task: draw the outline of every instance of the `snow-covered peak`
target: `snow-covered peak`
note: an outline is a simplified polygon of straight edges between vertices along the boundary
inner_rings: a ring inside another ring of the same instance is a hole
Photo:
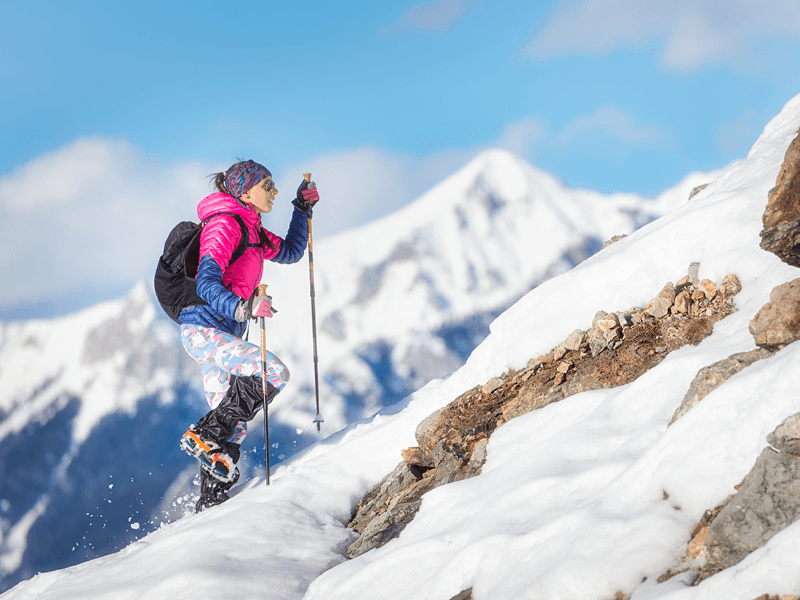
[[[699,369],[754,346],[747,324],[768,299],[772,287],[797,278],[797,271],[758,247],[766,195],[776,179],[785,150],[800,122],[800,95],[772,123],[748,158],[725,169],[699,196],[569,271],[532,290],[494,322],[491,335],[457,371],[371,419],[356,423],[286,462],[274,474],[269,488],[255,481],[226,504],[165,527],[119,553],[70,570],[38,575],[6,594],[7,600],[81,598],[93,600],[111,596],[173,598],[176,582],[188,577],[197,589],[224,589],[229,594],[299,600],[452,598],[469,589],[475,598],[629,598],[656,600],[769,597],[800,594],[796,566],[800,560],[800,522],[794,522],[741,562],[692,587],[688,575],[672,571],[685,552],[693,525],[731,493],[767,445],[766,435],[797,410],[800,350],[796,343],[732,376],[672,426],[667,426]],[[398,538],[351,561],[342,556],[355,534],[345,527],[359,498],[397,465],[402,449],[414,444],[417,424],[463,392],[563,340],[575,327],[588,326],[595,311],[625,309],[653,297],[665,283],[684,276],[691,262],[700,262],[700,276],[715,281],[736,272],[744,288],[735,297],[738,310],[714,326],[713,334],[697,345],[683,346],[629,385],[580,393],[507,422],[491,436],[481,476],[439,487],[424,495],[419,512]],[[205,548],[203,553],[175,552],[175,548]],[[228,542],[219,544],[219,532],[225,530]]]
[[[117,411],[131,412],[142,397],[168,390],[184,373],[186,364],[173,327],[159,315],[160,309],[153,302],[144,283],[138,283],[125,298],[100,304],[68,316],[45,320],[0,324],[0,410],[8,416],[0,423],[0,440],[11,433],[18,433],[34,416],[57,410],[74,398],[81,398],[81,407],[73,423],[73,440],[79,443],[103,417]]]

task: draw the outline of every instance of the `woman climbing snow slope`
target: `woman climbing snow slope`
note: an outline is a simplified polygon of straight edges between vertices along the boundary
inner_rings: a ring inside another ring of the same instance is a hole
[[[239,478],[238,461],[248,422],[254,418],[264,401],[263,383],[270,403],[289,381],[289,370],[273,353],[266,352],[266,374],[262,371],[260,347],[243,339],[249,318],[274,316],[269,297],[255,294],[262,277],[264,260],[285,264],[295,263],[303,257],[308,240],[308,218],[319,197],[316,188],[302,184],[293,202],[294,208],[287,235],[282,238],[267,230],[261,225],[261,215],[271,211],[278,191],[270,172],[261,164],[250,160],[237,163],[215,177],[216,192],[203,199],[198,205],[197,214],[202,221],[207,221],[200,235],[200,257],[196,280],[197,295],[207,304],[190,306],[182,310],[178,317],[182,342],[188,353],[201,366],[204,391],[211,410],[181,437],[181,448],[201,463],[201,494],[196,506],[197,512],[228,500],[227,492]],[[244,235],[244,230],[250,240],[243,254],[231,260]]]

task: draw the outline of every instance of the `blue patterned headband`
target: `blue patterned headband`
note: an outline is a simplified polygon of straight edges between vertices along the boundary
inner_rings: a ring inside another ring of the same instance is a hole
[[[238,198],[253,186],[272,174],[266,167],[251,160],[248,160],[232,168],[224,173],[225,179],[225,186],[231,195]]]

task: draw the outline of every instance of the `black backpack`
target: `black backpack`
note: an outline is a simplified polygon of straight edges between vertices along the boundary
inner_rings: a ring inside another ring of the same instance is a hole
[[[181,222],[174,227],[167,237],[162,255],[159,259],[154,281],[155,292],[160,305],[169,317],[177,323],[180,312],[188,306],[203,305],[208,304],[198,296],[196,290],[196,277],[199,265],[200,234],[204,226],[210,221],[218,216],[227,215],[234,217],[240,226],[242,234],[241,240],[234,252],[229,264],[233,263],[241,257],[250,244],[248,230],[240,216],[234,213],[218,213],[209,217],[198,224],[188,221]]]

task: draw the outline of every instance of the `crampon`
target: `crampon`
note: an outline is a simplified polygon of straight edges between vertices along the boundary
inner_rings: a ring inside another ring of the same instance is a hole
[[[180,441],[180,447],[188,454],[198,459],[203,469],[210,475],[221,482],[228,483],[233,481],[236,473],[236,467],[232,458],[222,450],[218,444],[202,437],[194,428],[190,428],[182,437]]]

